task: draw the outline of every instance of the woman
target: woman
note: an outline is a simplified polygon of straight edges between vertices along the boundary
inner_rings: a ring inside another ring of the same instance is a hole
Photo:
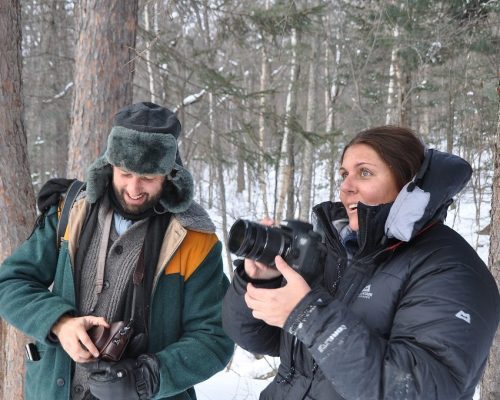
[[[260,399],[278,400],[391,399],[471,399],[482,374],[499,320],[500,302],[498,289],[488,269],[467,242],[443,222],[452,199],[466,184],[471,174],[471,166],[459,157],[426,149],[411,131],[404,128],[386,126],[359,132],[344,150],[339,173],[342,178],[339,203],[326,202],[313,207],[313,219],[317,230],[322,233],[327,249],[320,284],[310,287],[299,274],[277,256],[275,269],[247,259],[239,264],[223,305],[223,321],[226,332],[241,346],[251,352],[279,356],[281,361],[277,376],[261,394]]]

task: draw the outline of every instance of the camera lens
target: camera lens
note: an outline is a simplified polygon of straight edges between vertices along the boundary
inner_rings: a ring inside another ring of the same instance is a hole
[[[251,225],[255,225],[247,220],[238,219],[233,225],[230,230],[229,235],[228,246],[230,251],[238,256],[242,256],[248,252],[253,246],[255,242],[256,236],[255,228],[254,230]]]
[[[239,219],[233,225],[230,230],[228,245],[230,251],[236,255],[255,260],[267,265],[274,265],[274,259],[276,255],[280,255],[284,258],[290,247],[291,239],[282,229],[258,224],[250,221]]]

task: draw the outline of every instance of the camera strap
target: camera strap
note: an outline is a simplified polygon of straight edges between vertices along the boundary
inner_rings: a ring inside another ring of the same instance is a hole
[[[101,293],[103,288],[105,266],[108,248],[110,232],[114,211],[112,207],[109,207],[106,214],[100,242],[99,249],[97,264],[97,269],[95,281],[95,290],[94,303],[92,308],[94,308],[97,302],[97,295]]]
[[[132,305],[131,314],[130,318],[129,325],[133,324],[136,318],[136,310],[138,301],[137,298],[137,293],[139,288],[143,281],[145,268],[144,253],[144,245],[143,243],[139,257],[133,276],[133,284]]]
[[[64,198],[64,203],[58,220],[57,231],[57,248],[59,251],[61,240],[65,235],[65,233],[69,219],[69,215],[72,207],[78,195],[85,186],[85,183],[76,179],[71,182]]]

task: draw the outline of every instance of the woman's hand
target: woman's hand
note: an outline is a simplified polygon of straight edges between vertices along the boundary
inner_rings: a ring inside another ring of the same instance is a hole
[[[276,289],[269,289],[257,288],[250,283],[247,286],[247,292],[245,295],[245,301],[248,307],[252,310],[252,314],[255,318],[260,319],[270,325],[282,328],[291,312],[311,289],[307,283],[298,272],[293,269],[279,256],[276,256],[275,261],[278,270],[286,280],[286,285]]]
[[[266,280],[275,278],[281,275],[281,272],[275,268],[266,265],[255,261],[251,259],[245,259],[244,265],[245,271],[248,276],[253,279],[262,279]],[[261,224],[268,226],[272,226],[274,222],[271,218],[267,217],[261,220]]]
[[[253,279],[260,279],[267,280],[275,278],[281,275],[281,272],[277,269],[255,261],[250,259],[245,259],[245,263],[244,265],[246,274]]]

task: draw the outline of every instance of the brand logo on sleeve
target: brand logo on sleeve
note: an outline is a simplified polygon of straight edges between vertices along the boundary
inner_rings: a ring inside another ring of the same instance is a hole
[[[371,284],[369,284],[362,290],[358,297],[359,298],[367,299],[371,299],[373,295],[373,294],[371,291]]]
[[[318,352],[323,353],[330,345],[343,331],[347,330],[347,326],[343,324],[335,330],[323,343],[318,346]]]
[[[471,319],[470,314],[467,313],[462,310],[461,310],[454,316],[456,317],[463,320],[468,323],[470,324],[471,323]]]

